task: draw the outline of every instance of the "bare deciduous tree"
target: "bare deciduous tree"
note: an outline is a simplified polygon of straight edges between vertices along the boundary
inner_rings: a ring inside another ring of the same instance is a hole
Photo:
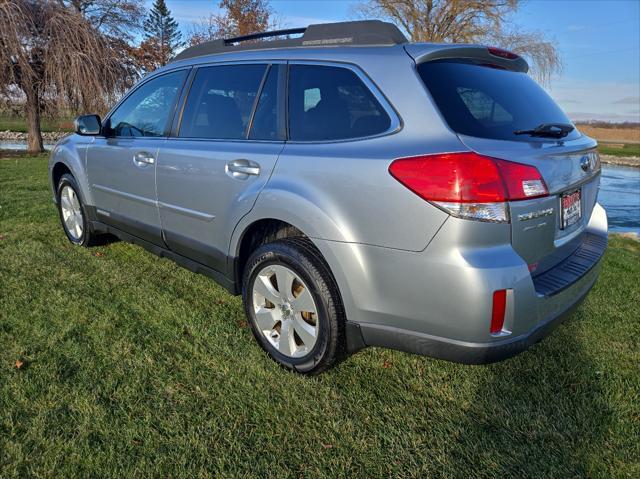
[[[43,151],[40,129],[40,118],[45,98],[55,98],[59,104],[101,109],[115,93],[127,87],[131,80],[129,73],[111,44],[81,15],[57,2],[41,0],[0,0],[0,88],[6,90],[17,87],[24,93],[26,100],[24,105],[28,134],[28,150],[32,152]]]
[[[274,16],[268,0],[221,0],[219,4],[220,12],[212,15],[193,29],[189,39],[189,44],[194,45],[206,41],[215,39],[239,36],[276,29],[279,22]]]
[[[60,5],[74,10],[83,16],[97,29],[109,37],[127,40],[131,40],[140,28],[142,19],[145,13],[144,0],[57,0]]]
[[[521,30],[509,25],[510,17],[518,10],[520,0],[368,0],[356,6],[356,15],[367,18],[384,18],[395,23],[408,34],[412,41],[421,42],[481,43],[487,43],[509,49],[524,56],[530,61],[534,75],[542,81],[548,81],[550,75],[561,69],[561,61],[557,49],[541,32]]]

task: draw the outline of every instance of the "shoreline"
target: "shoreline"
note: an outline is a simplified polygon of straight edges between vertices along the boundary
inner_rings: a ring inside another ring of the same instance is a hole
[[[604,164],[640,168],[640,157],[632,156],[618,156],[614,155],[600,154],[601,163]],[[0,142],[27,142],[27,133],[7,130],[5,131],[0,131]],[[56,132],[43,132],[42,135],[43,141],[49,143],[54,143],[72,132],[58,131]]]
[[[615,232],[609,231],[609,236],[616,236],[625,238],[640,242],[640,233],[636,232]]]
[[[628,156],[620,156],[608,155],[600,154],[600,159],[602,164],[640,168],[640,157]]]
[[[4,131],[0,131],[0,141],[11,142],[27,142],[27,132],[19,132],[6,130]],[[55,142],[59,140],[65,136],[70,134],[72,132],[62,131],[57,131],[53,132],[41,132],[42,137],[44,142]]]

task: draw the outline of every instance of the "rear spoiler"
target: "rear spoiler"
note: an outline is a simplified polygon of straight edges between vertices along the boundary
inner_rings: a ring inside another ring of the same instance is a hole
[[[525,59],[518,55],[501,49],[481,45],[459,44],[442,44],[420,43],[404,44],[405,51],[418,64],[430,61],[442,59],[468,59],[477,61],[483,63],[494,65],[513,71],[527,73],[529,69],[528,64]]]

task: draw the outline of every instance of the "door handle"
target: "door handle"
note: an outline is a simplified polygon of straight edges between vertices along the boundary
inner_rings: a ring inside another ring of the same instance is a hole
[[[239,159],[228,162],[225,166],[225,172],[230,176],[235,179],[246,179],[250,176],[258,176],[260,173],[260,167],[257,163],[244,159]]]
[[[133,161],[137,166],[144,167],[148,165],[153,165],[155,162],[155,158],[150,153],[142,151],[144,152],[139,152],[134,155]]]

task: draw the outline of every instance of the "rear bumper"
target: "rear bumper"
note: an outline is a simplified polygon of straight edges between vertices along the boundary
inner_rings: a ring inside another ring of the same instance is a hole
[[[486,364],[501,361],[514,356],[528,349],[546,336],[565,319],[582,303],[597,279],[601,266],[601,259],[579,280],[568,288],[567,293],[576,298],[573,302],[565,305],[564,309],[554,313],[529,332],[519,336],[487,343],[459,341],[387,326],[370,324],[360,324],[360,331],[363,343],[369,346],[378,346],[465,364]]]
[[[536,277],[532,277],[527,264],[510,245],[508,225],[497,225],[449,219],[424,252],[411,252],[360,245],[316,242],[329,263],[339,285],[348,319],[347,342],[351,352],[366,346],[378,346],[470,364],[490,363],[516,355],[542,339],[581,302],[597,280],[607,242],[607,223],[605,211],[597,204],[582,235],[583,242],[572,255]],[[493,291],[507,289],[507,306],[503,331],[496,336],[489,332]]]

